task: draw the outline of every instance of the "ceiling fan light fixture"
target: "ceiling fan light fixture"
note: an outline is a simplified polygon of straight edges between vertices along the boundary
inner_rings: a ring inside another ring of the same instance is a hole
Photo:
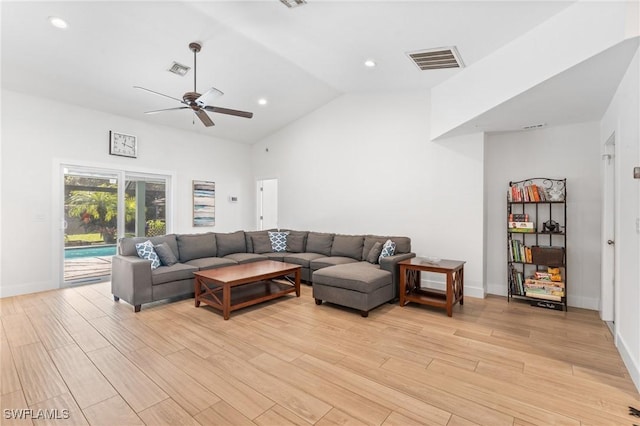
[[[306,4],[306,0],[281,0],[279,1],[288,7],[288,8],[292,8],[300,6]]]
[[[63,19],[55,16],[49,16],[48,19],[51,25],[57,28],[61,29],[65,29],[68,27],[68,23]]]

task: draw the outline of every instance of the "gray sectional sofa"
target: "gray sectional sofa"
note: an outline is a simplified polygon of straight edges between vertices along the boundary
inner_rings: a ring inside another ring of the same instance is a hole
[[[267,231],[240,231],[229,233],[174,234],[156,237],[125,237],[118,242],[119,254],[114,256],[112,262],[112,293],[116,301],[122,299],[134,306],[137,313],[143,304],[169,298],[194,294],[194,279],[193,272],[237,264],[267,260],[283,261],[301,266],[302,280],[313,283],[315,303],[330,302],[360,310],[363,316],[374,307],[398,297],[399,279],[399,261],[416,256],[411,251],[411,240],[407,237],[364,235],[347,235],[289,230],[279,230],[288,232],[285,252],[273,252]],[[151,261],[140,258],[136,250],[136,244],[149,240],[156,246],[166,242],[177,263],[168,266],[164,265],[152,270]],[[384,243],[388,238],[396,244],[395,254],[372,263],[366,260],[376,242]]]

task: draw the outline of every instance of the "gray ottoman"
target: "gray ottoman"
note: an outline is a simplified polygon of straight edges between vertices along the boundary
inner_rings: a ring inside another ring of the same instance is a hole
[[[392,284],[392,276],[389,271],[381,270],[379,266],[366,262],[350,263],[323,268],[313,272],[312,276],[313,294],[316,304],[320,305],[324,301],[360,310],[362,317],[367,317],[370,310],[386,302],[391,300],[395,297]]]

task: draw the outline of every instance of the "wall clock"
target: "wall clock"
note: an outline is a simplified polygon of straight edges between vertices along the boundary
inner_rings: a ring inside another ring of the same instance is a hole
[[[109,154],[114,155],[135,158],[137,157],[137,138],[136,136],[110,131]]]

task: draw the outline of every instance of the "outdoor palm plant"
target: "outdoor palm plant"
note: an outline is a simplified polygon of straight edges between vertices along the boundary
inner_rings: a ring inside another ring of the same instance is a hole
[[[86,231],[95,231],[100,233],[105,243],[112,243],[116,241],[117,219],[117,193],[104,191],[90,191],[76,190],[71,191],[67,199],[68,211],[68,215],[82,218]],[[127,195],[125,199],[125,222],[129,222],[135,220],[135,198],[131,196]]]

